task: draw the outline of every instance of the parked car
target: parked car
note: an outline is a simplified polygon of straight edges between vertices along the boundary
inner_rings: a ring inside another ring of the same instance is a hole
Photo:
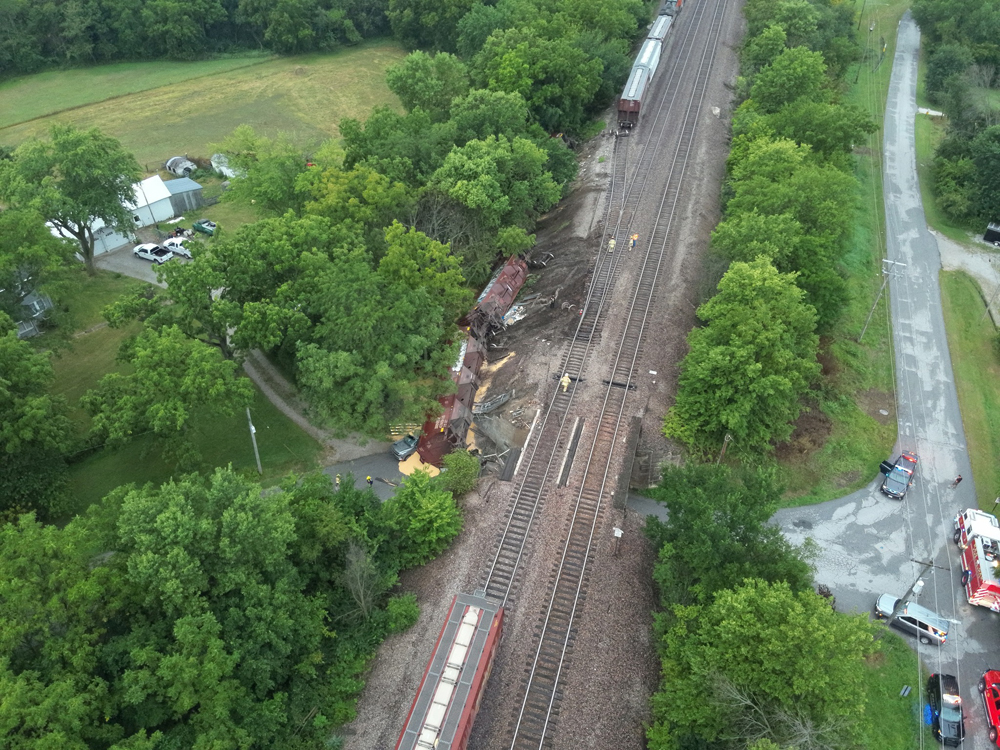
[[[903,499],[909,487],[913,484],[918,458],[915,454],[904,450],[897,459],[890,470],[886,473],[880,489],[883,494],[896,499]],[[883,465],[884,470],[887,466],[887,461]]]
[[[921,643],[942,645],[947,641],[948,622],[938,614],[920,605],[909,602],[905,602],[899,607],[895,618],[891,621],[890,625],[918,637]],[[882,594],[875,603],[874,614],[879,619],[886,619],[892,616],[893,611],[897,610],[898,598],[888,594]]]
[[[416,451],[419,438],[411,434],[393,443],[392,447],[392,451],[396,458],[401,461],[406,459]]]
[[[927,694],[931,715],[930,720],[932,731],[936,739],[944,745],[959,746],[965,738],[964,716],[958,684],[955,676],[944,674],[930,674],[927,685]]]
[[[191,252],[185,243],[187,242],[186,238],[172,237],[163,241],[162,245],[168,249],[176,255],[189,259],[192,258]]]
[[[194,222],[193,227],[194,231],[203,233],[209,235],[214,235],[218,225],[214,222],[207,219],[202,219]]]
[[[170,260],[174,257],[174,253],[165,247],[155,243],[145,243],[139,245],[134,248],[133,253],[135,257],[151,261],[160,265]]]
[[[978,689],[983,698],[989,727],[989,738],[992,743],[999,746],[998,739],[1000,732],[1000,671],[991,669],[984,673],[979,682]]]

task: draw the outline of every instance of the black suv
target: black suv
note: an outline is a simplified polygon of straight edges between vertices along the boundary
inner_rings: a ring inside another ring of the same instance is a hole
[[[914,453],[903,451],[890,468],[887,462],[883,462],[882,467],[885,477],[880,489],[883,494],[896,499],[902,499],[913,480],[918,458]]]
[[[931,713],[931,728],[936,739],[944,745],[959,746],[965,738],[964,716],[958,684],[955,676],[943,674],[933,674],[928,678],[927,689],[928,701]]]

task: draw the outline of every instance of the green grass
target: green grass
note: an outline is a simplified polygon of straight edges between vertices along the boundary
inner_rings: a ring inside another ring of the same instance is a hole
[[[270,58],[259,54],[229,58],[194,62],[130,62],[63,70],[53,70],[0,83],[0,98],[5,102],[0,114],[0,129],[45,116],[101,101],[210,76],[263,63]]]
[[[138,323],[126,329],[93,328],[103,322],[101,310],[120,295],[143,284],[135,280],[100,271],[94,278],[82,273],[62,303],[68,308],[65,316],[69,335],[69,345],[57,349],[53,358],[55,381],[51,390],[66,397],[71,407],[71,416],[81,438],[89,428],[90,418],[78,405],[79,397],[95,386],[103,375],[120,367],[115,361],[120,342],[140,329]],[[69,466],[73,505],[70,515],[81,512],[119,485],[129,483],[164,482],[174,474],[173,468],[161,459],[151,438],[141,438],[121,449],[101,451]],[[291,471],[302,471],[316,467],[321,446],[269,402],[257,389],[251,411],[256,429],[265,483],[272,482]],[[231,464],[238,470],[246,470],[256,476],[255,462],[245,412],[229,418],[194,420],[195,446],[202,455],[204,469]],[[45,336],[35,341],[44,344]]]
[[[982,509],[992,511],[994,499],[1000,486],[1000,467],[995,458],[1000,454],[1000,357],[996,349],[997,331],[988,315],[984,320],[985,304],[976,282],[962,271],[941,272],[942,302],[949,346],[970,460],[976,481],[978,503]]]
[[[882,132],[876,132],[856,151],[860,206],[850,248],[842,261],[848,273],[850,300],[834,330],[822,338],[824,372],[820,389],[814,393],[816,405],[828,421],[828,435],[805,436],[804,449],[779,452],[779,467],[787,489],[784,501],[789,505],[812,504],[839,497],[863,486],[873,478],[878,465],[890,451],[896,435],[895,423],[878,415],[880,408],[892,412],[892,349],[885,296],[880,299],[860,345],[857,341],[881,285],[880,271],[885,226],[881,166]],[[867,3],[864,24],[875,24],[866,56],[859,67],[848,72],[847,81],[853,84],[844,99],[868,112],[878,124],[882,122],[895,46],[896,26],[908,4],[899,0]],[[888,45],[880,65],[877,41],[882,36]],[[822,442],[818,450],[811,447],[816,441]]]
[[[916,655],[907,642],[896,634],[886,631],[878,641],[880,649],[867,664],[867,677],[865,681],[867,695],[866,712],[868,719],[868,732],[861,746],[874,750],[910,750],[917,747],[930,747],[935,744],[926,737],[923,745],[918,740],[922,725],[922,714],[919,699],[921,682],[926,676],[924,672],[918,672],[918,661]],[[906,684],[912,688],[910,694],[904,698],[899,695]]]
[[[117,487],[126,484],[163,483],[176,474],[172,466],[164,462],[150,438],[140,438],[117,450],[100,452],[71,465],[69,477],[73,505],[69,515],[81,513]],[[262,482],[271,484],[290,472],[299,472],[316,468],[321,446],[271,404],[259,390],[255,389],[255,400],[251,407],[263,471]],[[195,420],[194,426],[198,433],[193,443],[202,455],[203,470],[231,464],[234,469],[258,478],[250,435],[245,412],[229,418]]]
[[[104,86],[110,76],[124,68],[120,65],[95,67],[76,71],[78,93],[72,110],[63,111],[66,105],[58,98],[47,98],[47,112],[19,104],[20,117],[33,117],[0,129],[0,143],[14,146],[30,136],[44,136],[52,122],[67,122],[83,128],[96,127],[121,141],[151,173],[169,157],[180,154],[211,157],[213,145],[220,142],[240,124],[250,124],[262,135],[273,137],[282,132],[305,151],[338,134],[338,122],[345,117],[365,118],[372,108],[379,105],[399,106],[396,98],[388,89],[384,80],[385,68],[405,57],[405,51],[394,43],[378,40],[332,54],[281,58],[252,64],[250,60],[241,68],[208,72],[207,63],[174,63],[174,76],[169,82],[129,94]],[[39,77],[45,82],[59,71],[14,80],[3,91],[5,104],[10,98],[20,103],[35,95],[34,82]],[[185,77],[183,65],[191,65],[191,74]]]

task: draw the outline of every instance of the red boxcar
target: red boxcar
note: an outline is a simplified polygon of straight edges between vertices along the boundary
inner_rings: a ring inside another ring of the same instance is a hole
[[[396,750],[465,750],[501,637],[504,613],[502,608],[489,602],[478,593],[474,595],[461,594],[455,597],[426,669],[396,746]]]

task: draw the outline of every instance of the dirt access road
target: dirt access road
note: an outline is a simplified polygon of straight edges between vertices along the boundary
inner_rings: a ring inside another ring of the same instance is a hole
[[[550,736],[553,748],[643,749],[649,695],[658,681],[658,662],[651,638],[651,614],[656,598],[648,575],[654,558],[641,533],[642,518],[630,512],[608,511],[602,520],[599,540],[591,563],[587,600],[577,621],[572,660],[563,691],[558,725]],[[709,87],[670,236],[671,252],[661,272],[656,324],[649,330],[637,371],[644,377],[636,392],[644,414],[640,450],[659,462],[677,451],[660,436],[661,418],[674,397],[678,363],[686,351],[685,336],[695,322],[694,311],[705,289],[703,263],[710,232],[719,218],[718,198],[728,147],[729,88],[738,70],[735,49],[744,31],[739,2],[729,1]],[[532,306],[524,319],[509,328],[504,338],[506,359],[491,373],[489,395],[514,390],[517,396],[505,407],[508,415],[523,408],[522,419],[529,422],[536,408],[544,406],[557,385],[562,354],[575,327],[597,253],[607,252],[603,244],[614,139],[605,133],[584,145],[580,154],[581,171],[572,194],[541,221],[533,257],[554,256],[523,293],[557,298],[554,306]],[[454,593],[477,589],[495,550],[515,481],[508,483],[489,477],[464,501],[465,527],[459,538],[444,555],[427,566],[403,575],[402,589],[416,591],[423,613],[414,628],[385,642],[371,667],[355,721],[345,729],[345,747],[354,750],[393,748]],[[565,531],[566,490],[550,491],[532,534],[534,541],[515,608],[510,611],[503,643],[469,748],[487,750],[509,746],[510,727],[519,706],[514,705],[524,671],[554,554]],[[634,226],[641,239],[651,235],[659,194],[641,200]],[[610,529],[613,524],[626,531],[616,557]],[[665,65],[680,64],[666,51],[655,86],[663,84]],[[613,306],[603,335],[610,340],[616,311]],[[627,275],[622,275],[616,293],[627,294]],[[675,29],[688,22],[683,12]],[[666,172],[666,163],[653,168]]]

